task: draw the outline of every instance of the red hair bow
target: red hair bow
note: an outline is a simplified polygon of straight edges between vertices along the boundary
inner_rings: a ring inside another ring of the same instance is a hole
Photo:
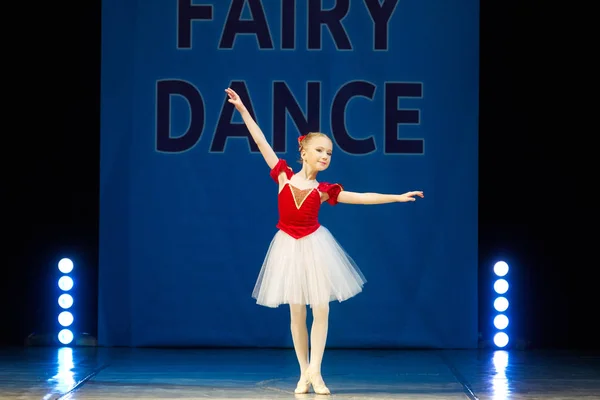
[[[300,144],[304,139],[306,136],[307,135],[303,135],[298,138],[298,143]]]

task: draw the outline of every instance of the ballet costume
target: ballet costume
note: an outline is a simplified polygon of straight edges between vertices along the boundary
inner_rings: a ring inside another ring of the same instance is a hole
[[[366,280],[359,268],[327,229],[319,223],[318,216],[321,205],[321,193],[328,193],[328,202],[331,206],[337,204],[337,197],[344,188],[339,184],[320,183],[313,188],[299,189],[289,181],[295,175],[284,159],[280,159],[270,172],[271,178],[278,184],[280,174],[285,172],[286,180],[278,195],[278,205],[279,219],[276,226],[278,230],[270,243],[255,285],[252,296],[259,305],[275,308],[282,304],[303,304],[311,306],[337,301],[342,302],[361,292]]]

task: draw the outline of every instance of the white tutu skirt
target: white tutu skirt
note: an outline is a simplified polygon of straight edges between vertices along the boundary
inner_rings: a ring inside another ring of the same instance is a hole
[[[325,227],[320,226],[315,232],[297,240],[281,230],[276,233],[268,249],[253,292],[252,297],[256,299],[257,304],[274,308],[282,304],[301,304],[313,306],[336,300],[341,302],[350,298],[361,292],[366,280],[355,263]]]

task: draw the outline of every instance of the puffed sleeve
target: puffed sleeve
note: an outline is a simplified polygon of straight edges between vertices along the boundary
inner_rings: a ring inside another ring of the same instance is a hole
[[[270,172],[270,175],[275,182],[277,183],[279,182],[278,177],[281,172],[285,172],[288,180],[289,179],[293,176],[293,170],[288,166],[286,161],[284,159],[280,159]]]
[[[339,194],[343,189],[341,184],[320,183],[318,190],[323,193],[328,193],[328,198],[327,202],[332,205],[336,205],[338,202],[338,198]]]

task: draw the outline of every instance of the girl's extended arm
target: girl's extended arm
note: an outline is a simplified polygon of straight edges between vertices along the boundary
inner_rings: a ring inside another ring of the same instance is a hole
[[[339,203],[368,205],[383,204],[397,202],[408,202],[416,200],[415,196],[423,198],[424,196],[422,191],[413,191],[398,195],[374,193],[361,193],[342,191],[339,194],[337,199]]]
[[[252,137],[264,158],[270,169],[271,169],[276,165],[279,160],[276,154],[271,147],[262,131],[250,114],[235,91],[229,88],[225,90],[229,97],[229,102],[233,104],[240,114]]]

